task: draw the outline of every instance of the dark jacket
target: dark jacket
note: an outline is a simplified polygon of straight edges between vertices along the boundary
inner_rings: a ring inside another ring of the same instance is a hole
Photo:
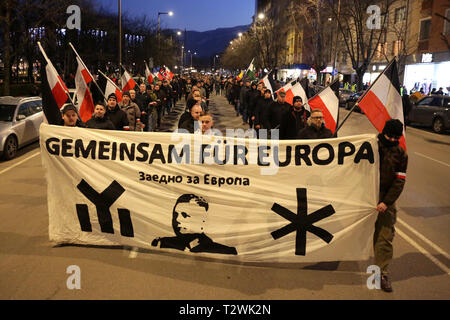
[[[324,124],[323,123],[319,130],[315,126],[311,125],[308,125],[298,133],[298,139],[320,139],[331,138],[333,135],[330,129],[326,128]]]
[[[86,122],[86,126],[87,128],[98,129],[111,130],[115,130],[114,124],[105,116],[102,118],[96,118],[95,116],[91,116],[93,117]]]
[[[271,124],[269,116],[270,105],[271,105],[273,101],[271,97],[267,99],[262,97],[262,98],[258,99],[256,103],[255,111],[255,125],[260,125],[262,129],[269,129],[271,128]]]
[[[307,121],[310,115],[309,111],[303,108],[302,111],[296,112],[292,106],[291,106],[288,112],[284,113],[280,121],[280,126],[279,130],[280,139],[286,140],[291,139],[299,139],[299,134],[301,130],[305,128]]]
[[[123,127],[129,125],[127,114],[122,110],[120,108],[118,104],[117,104],[115,108],[116,109],[110,110],[108,106],[106,114],[113,124],[117,131],[118,130],[123,130]]]
[[[255,114],[255,112],[256,104],[260,97],[262,97],[260,91],[255,89],[252,89],[247,93],[248,97],[248,108],[247,110],[250,117],[254,116]]]
[[[277,101],[273,101],[275,102],[272,102],[269,108],[269,117],[271,124],[271,128],[274,129],[279,127],[281,123],[281,121],[285,113],[289,111],[292,108],[291,105],[285,102],[284,103],[280,103]]]
[[[191,115],[189,111],[187,111],[183,113],[180,118],[178,123],[178,127],[180,127],[182,123],[191,117]]]
[[[195,120],[189,112],[189,117],[184,120],[179,127],[179,129],[183,129],[188,131],[189,133],[194,134],[195,130]]]
[[[399,197],[404,187],[405,183],[406,173],[408,161],[408,155],[399,145],[389,147],[380,142],[380,140],[378,141],[380,160],[380,202],[384,202],[388,206],[393,204]]]

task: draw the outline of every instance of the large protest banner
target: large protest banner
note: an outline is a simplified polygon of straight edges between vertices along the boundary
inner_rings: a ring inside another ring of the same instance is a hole
[[[361,260],[370,257],[379,185],[379,159],[376,135],[362,135],[323,140],[302,140],[276,141],[187,134],[127,132],[64,127],[42,124],[39,132],[43,164],[47,172],[48,188],[49,231],[50,240],[55,242],[97,245],[121,245],[250,262],[307,262]]]

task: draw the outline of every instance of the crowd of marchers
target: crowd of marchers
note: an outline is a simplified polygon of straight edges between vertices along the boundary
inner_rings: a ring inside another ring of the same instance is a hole
[[[185,111],[178,120],[178,129],[185,132],[194,133],[196,127],[204,133],[212,128],[214,120],[209,110],[210,94],[225,96],[230,104],[234,106],[237,116],[242,117],[243,123],[256,130],[257,136],[263,130],[279,129],[279,139],[312,139],[329,138],[333,135],[331,131],[325,127],[322,111],[318,110],[307,111],[301,97],[297,96],[293,98],[293,105],[286,102],[285,92],[278,92],[274,101],[272,91],[266,88],[263,82],[252,81],[198,74],[175,76],[171,79],[159,80],[149,84],[138,83],[134,89],[122,93],[122,98],[113,93],[107,96],[105,100],[96,102],[92,118],[85,123],[81,122],[76,106],[69,104],[62,108],[61,125],[84,127],[98,129],[153,132],[158,130],[161,126],[161,121],[165,114],[169,114],[176,103],[182,100],[185,105]]]

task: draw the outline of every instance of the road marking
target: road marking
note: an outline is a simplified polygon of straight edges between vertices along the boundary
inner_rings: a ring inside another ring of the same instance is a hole
[[[425,237],[419,232],[402,220],[398,218],[397,217],[397,221],[400,223],[413,233],[420,239],[426,243],[435,250],[442,255],[447,259],[450,259],[450,257],[448,253],[447,253],[442,249],[431,241]]]
[[[442,270],[448,275],[450,274],[450,270],[442,263],[433,256],[425,249],[412,239],[403,232],[398,228],[396,228],[396,232],[409,243],[416,248],[420,252],[428,258]]]
[[[426,158],[439,163],[444,165],[450,167],[450,164],[448,164],[446,163],[432,158],[417,152],[415,152],[415,154]]]
[[[31,159],[40,154],[41,153],[39,150],[39,152],[20,161],[11,166],[6,168],[1,171],[0,170],[0,174],[2,174],[14,168]]]

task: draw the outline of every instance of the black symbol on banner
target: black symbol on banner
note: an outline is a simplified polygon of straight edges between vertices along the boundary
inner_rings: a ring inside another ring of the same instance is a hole
[[[83,179],[78,185],[77,187],[83,195],[91,201],[96,207],[98,219],[102,232],[114,234],[113,223],[110,211],[109,209],[114,202],[122,195],[125,190],[117,181],[113,181],[102,193],[99,193],[95,190]],[[134,237],[134,232],[129,209],[118,208],[118,212],[121,235],[127,237]],[[92,232],[92,227],[90,221],[88,206],[85,204],[76,204],[77,215],[82,231],[88,232]]]
[[[271,209],[273,211],[291,222],[291,223],[271,233],[272,237],[276,240],[292,232],[296,231],[296,246],[295,255],[306,255],[306,233],[311,232],[323,240],[328,243],[333,239],[333,235],[321,228],[313,225],[316,222],[326,218],[334,214],[335,211],[332,205],[328,205],[316,211],[309,215],[307,215],[307,197],[305,188],[296,188],[297,196],[297,215],[276,203],[274,203]]]

